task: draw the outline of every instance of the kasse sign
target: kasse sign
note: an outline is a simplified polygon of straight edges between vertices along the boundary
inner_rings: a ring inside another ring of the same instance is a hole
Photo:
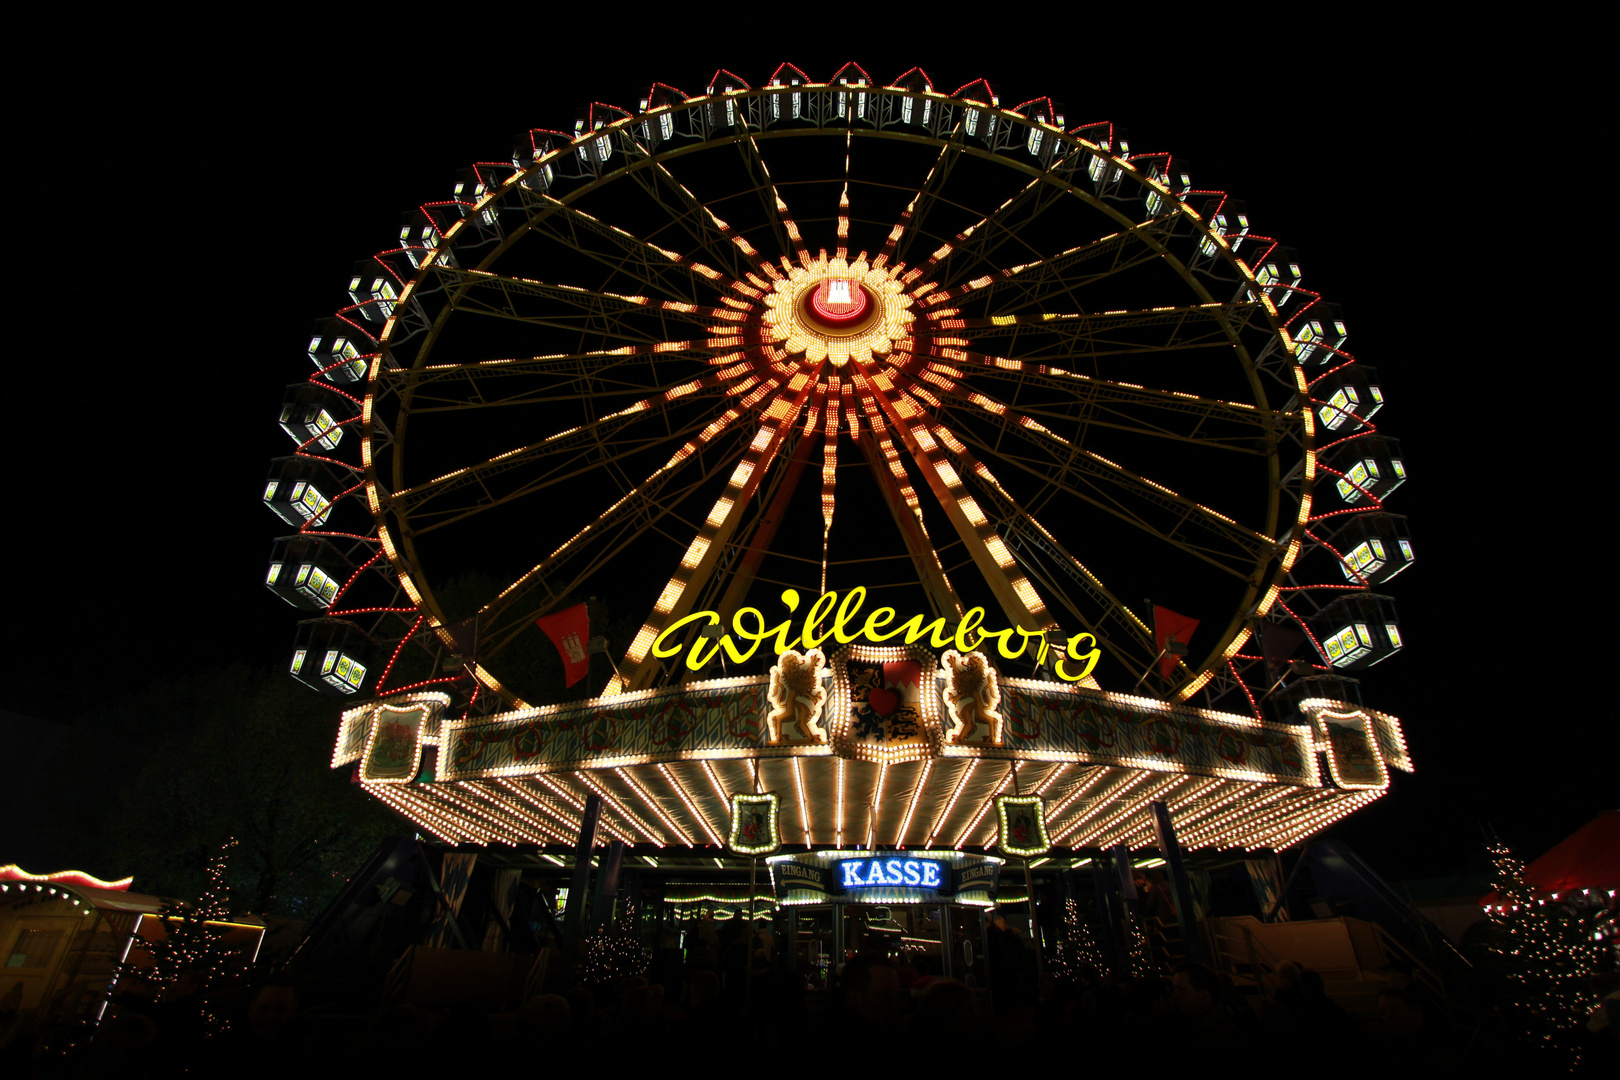
[[[857,889],[878,886],[901,886],[939,890],[948,880],[945,864],[932,860],[912,858],[859,858],[843,860],[837,864],[838,881],[846,889]]]

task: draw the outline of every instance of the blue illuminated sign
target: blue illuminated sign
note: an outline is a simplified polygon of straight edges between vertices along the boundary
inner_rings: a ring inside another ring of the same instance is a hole
[[[843,860],[837,864],[840,884],[846,889],[882,886],[939,889],[946,884],[945,864],[934,860],[910,858],[886,858],[874,857]]]

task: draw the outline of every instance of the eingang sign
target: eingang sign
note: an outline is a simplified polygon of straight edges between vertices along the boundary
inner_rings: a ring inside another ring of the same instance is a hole
[[[671,638],[693,624],[720,626],[720,614],[714,611],[695,612],[671,623],[654,640],[651,655],[663,661],[686,652],[685,665],[691,671],[701,670],[723,650],[732,663],[743,663],[751,659],[761,644],[770,640],[772,652],[779,655],[795,648],[814,649],[830,638],[843,645],[859,641],[880,644],[902,637],[907,646],[925,640],[935,649],[953,647],[964,656],[994,637],[999,655],[1010,660],[1024,655],[1031,646],[1037,648],[1036,663],[1045,664],[1050,645],[1043,630],[1014,627],[993,630],[983,629],[984,609],[978,606],[966,611],[952,631],[944,615],[927,621],[925,615],[915,615],[889,630],[898,615],[893,607],[878,607],[860,621],[867,590],[859,585],[840,598],[836,591],[823,592],[801,620],[788,618],[768,627],[760,609],[741,607],[731,619],[731,632],[715,640],[697,636],[689,646],[669,643]],[[1055,673],[1062,681],[1077,682],[1092,674],[1101,653],[1091,633],[1069,636],[1062,657],[1055,663]],[[780,594],[790,616],[800,608],[800,593],[791,587]]]

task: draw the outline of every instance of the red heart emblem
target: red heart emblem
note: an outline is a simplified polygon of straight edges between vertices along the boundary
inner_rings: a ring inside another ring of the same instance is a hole
[[[880,717],[887,718],[896,712],[900,704],[900,695],[893,689],[873,689],[868,692],[867,703]]]

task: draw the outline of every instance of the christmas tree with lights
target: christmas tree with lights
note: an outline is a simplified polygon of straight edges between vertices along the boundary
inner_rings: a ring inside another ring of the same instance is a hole
[[[1072,899],[1065,900],[1063,917],[1054,953],[1049,965],[1049,971],[1060,984],[1078,985],[1081,970],[1088,967],[1100,973],[1106,967],[1100,951],[1088,925],[1081,919],[1076,901]]]
[[[1524,877],[1525,867],[1499,840],[1487,846],[1492,860],[1496,903],[1486,911],[1502,932],[1490,949],[1497,957],[1507,985],[1506,1012],[1523,1036],[1572,1068],[1579,1062],[1578,1030],[1593,1004],[1589,981],[1600,956],[1591,922],[1566,905],[1536,896]]]
[[[118,965],[118,976],[143,982],[152,987],[158,1000],[183,999],[185,995],[177,992],[189,981],[195,992],[195,1001],[207,1036],[227,1032],[230,1022],[218,1014],[212,999],[214,991],[227,973],[241,963],[234,948],[223,941],[224,930],[207,924],[224,920],[229,917],[229,893],[225,878],[229,854],[236,841],[230,839],[211,857],[207,870],[207,885],[195,904],[187,905],[177,901],[166,902],[159,917],[165,936],[146,945],[146,961],[126,960]]]
[[[1158,973],[1158,966],[1153,957],[1151,945],[1144,931],[1141,918],[1134,911],[1127,914],[1125,929],[1127,960],[1126,971],[1119,973],[1135,979],[1145,978]]]
[[[626,978],[646,973],[651,953],[641,944],[634,905],[627,903],[617,918],[586,940],[579,972],[579,980],[588,985],[617,988]]]

